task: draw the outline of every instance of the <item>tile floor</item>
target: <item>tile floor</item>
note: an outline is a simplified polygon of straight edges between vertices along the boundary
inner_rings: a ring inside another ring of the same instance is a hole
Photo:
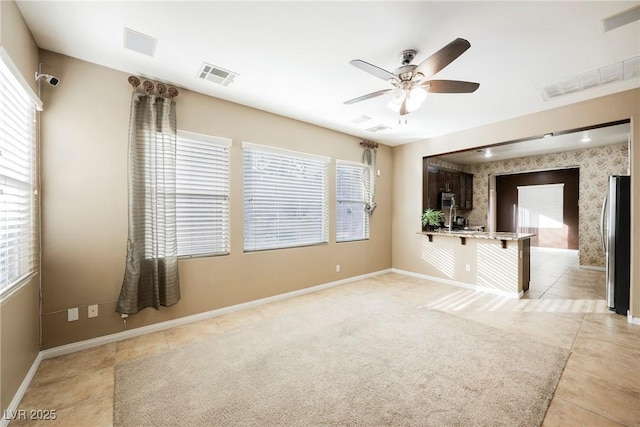
[[[11,427],[26,425],[112,426],[115,365],[124,361],[170,350],[185,343],[288,313],[298,312],[319,299],[338,298],[346,293],[375,291],[405,298],[416,305],[444,311],[497,328],[506,329],[551,344],[569,349],[571,353],[542,426],[640,426],[640,326],[630,325],[624,317],[609,312],[605,304],[604,272],[579,269],[576,251],[543,250],[532,248],[532,279],[529,291],[519,300],[496,296],[395,274],[389,274],[215,318],[43,361],[18,409],[56,409],[57,420],[36,422],[12,421]]]

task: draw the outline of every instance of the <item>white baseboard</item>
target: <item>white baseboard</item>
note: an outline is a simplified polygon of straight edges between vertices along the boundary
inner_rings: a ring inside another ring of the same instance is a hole
[[[43,360],[91,348],[110,343],[168,329],[173,327],[180,326],[238,311],[256,307],[265,304],[319,291],[325,289],[384,274],[390,273],[393,269],[387,269],[313,286],[290,292],[243,303],[193,315],[145,326],[108,335],[95,338],[48,349],[40,352]]]
[[[640,326],[640,317],[633,317],[630,312],[629,310],[627,313],[627,317],[628,323],[629,323]]]
[[[440,278],[419,273],[392,268],[392,272],[422,279],[432,281],[464,288],[476,291],[484,292],[512,298],[521,298],[524,294],[524,292],[506,292],[478,285],[474,285],[449,279]]]
[[[592,266],[580,265],[579,268],[582,269],[588,270],[599,271],[605,272],[606,270],[606,268],[605,267],[597,266]]]
[[[30,384],[38,369],[40,364],[43,359],[42,352],[39,352],[36,357],[32,365],[13,398],[8,407],[4,412],[0,421],[0,427],[7,427],[12,419],[11,418],[11,414],[16,414],[20,403]]]

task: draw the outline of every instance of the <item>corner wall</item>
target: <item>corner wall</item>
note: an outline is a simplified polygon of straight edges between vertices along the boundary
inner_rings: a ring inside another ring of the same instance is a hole
[[[370,241],[335,243],[335,159],[361,161],[363,151],[358,138],[200,94],[181,88],[177,99],[178,129],[232,139],[231,156],[231,254],[223,256],[179,260],[182,300],[175,306],[144,310],[127,318],[127,328],[140,327],[351,277],[391,268],[391,219],[392,149],[380,145],[377,165],[381,172],[377,182],[376,209],[371,221]],[[43,116],[43,349],[122,331],[125,326],[114,308],[122,285],[125,263],[127,231],[127,145],[131,88],[127,82],[128,74],[42,50],[42,61],[64,82],[56,88],[43,87],[43,100],[46,106]],[[249,253],[243,253],[242,145],[243,141],[332,157],[329,167],[329,243],[325,245]],[[80,307],[80,321],[67,322],[66,309]],[[87,319],[87,305],[99,304],[99,317]],[[336,273],[336,264],[341,264],[341,272]]]
[[[39,325],[39,276],[35,275],[18,289],[0,302],[0,403],[2,414],[7,409],[36,358],[39,351],[40,330]],[[36,87],[33,76],[38,67],[38,49],[14,1],[4,1],[0,2],[0,46],[5,50],[24,78],[35,91]]]
[[[640,88],[524,116],[427,140],[421,142],[394,147],[393,212],[392,230],[393,234],[393,267],[399,269],[422,274],[437,276],[437,272],[421,258],[421,254],[420,217],[422,202],[422,169],[423,158],[454,151],[469,149],[548,133],[584,127],[627,119],[631,119],[630,169],[632,180],[632,205],[631,254],[632,258],[631,275],[631,315],[636,318],[640,318],[640,267],[636,266],[640,251]]]

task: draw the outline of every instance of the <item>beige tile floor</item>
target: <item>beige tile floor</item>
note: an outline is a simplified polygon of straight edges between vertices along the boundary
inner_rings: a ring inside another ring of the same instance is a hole
[[[11,427],[25,425],[112,426],[115,366],[124,361],[169,351],[185,343],[289,313],[300,312],[320,299],[333,299],[338,305],[341,295],[356,292],[377,292],[405,299],[418,306],[445,311],[480,323],[526,335],[546,343],[570,349],[571,353],[542,426],[640,426],[640,326],[628,324],[625,317],[609,312],[605,304],[604,272],[579,269],[576,252],[533,249],[532,256],[532,280],[530,290],[519,300],[496,296],[395,274],[389,274],[266,305],[155,333],[114,343],[43,361],[18,409],[56,409],[56,421],[27,422],[13,421]]]

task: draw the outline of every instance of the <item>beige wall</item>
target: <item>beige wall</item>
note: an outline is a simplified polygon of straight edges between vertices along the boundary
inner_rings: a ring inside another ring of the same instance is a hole
[[[42,50],[42,59],[63,82],[57,88],[43,87],[43,100],[46,106],[43,116],[43,346],[47,348],[123,330],[123,323],[114,311],[123,278],[127,232],[127,141],[131,88],[127,82],[127,74]],[[330,244],[319,246],[243,254],[242,156],[241,143],[245,141],[359,162],[362,157],[361,139],[182,89],[177,99],[178,127],[183,130],[231,138],[231,255],[181,260],[179,264],[182,300],[174,306],[159,310],[147,309],[127,320],[128,329],[194,314],[350,277],[391,268],[391,219],[392,149],[382,145],[378,151],[378,167],[381,171],[376,198],[378,205],[371,222],[371,240],[335,244],[335,160],[330,163]],[[80,306],[80,321],[66,322],[66,309]],[[91,304],[99,304],[99,318],[88,319],[86,307]],[[341,264],[341,273],[335,273],[335,264]]]
[[[39,58],[38,49],[32,36],[15,2],[11,0],[2,0],[0,3],[0,45],[9,55],[14,63],[33,90],[37,92],[37,86],[34,78],[34,74],[38,69]]]
[[[0,401],[3,411],[7,409],[10,403],[36,358],[39,351],[39,287],[38,276],[36,276],[18,290],[0,302],[0,364],[1,368],[0,379],[1,384],[0,391]]]
[[[36,275],[15,292],[0,302],[0,403],[2,411],[6,410],[36,358],[39,351],[39,277]],[[27,82],[35,89],[33,74],[37,69],[38,61],[38,49],[14,1],[0,1],[0,45],[10,57],[12,61]]]
[[[608,96],[586,101],[480,127],[394,148],[393,167],[394,174],[393,185],[394,210],[393,215],[393,268],[429,275],[436,275],[437,271],[421,258],[421,236],[416,234],[420,229],[420,214],[422,203],[422,161],[423,157],[472,148],[539,135],[550,132],[556,132],[626,119],[631,119],[631,142],[630,151],[632,183],[632,259],[637,261],[640,251],[640,88]],[[635,317],[640,317],[640,269],[636,268],[632,260],[631,314]]]
[[[628,143],[620,144],[583,150],[569,151],[557,154],[533,156],[508,160],[468,165],[463,169],[467,172],[474,174],[474,209],[468,217],[472,224],[487,224],[488,212],[488,176],[527,171],[540,170],[579,166],[579,250],[580,266],[605,267],[605,255],[601,248],[599,229],[601,209],[603,198],[607,191],[608,176],[614,174],[625,175],[629,173],[629,158]]]

